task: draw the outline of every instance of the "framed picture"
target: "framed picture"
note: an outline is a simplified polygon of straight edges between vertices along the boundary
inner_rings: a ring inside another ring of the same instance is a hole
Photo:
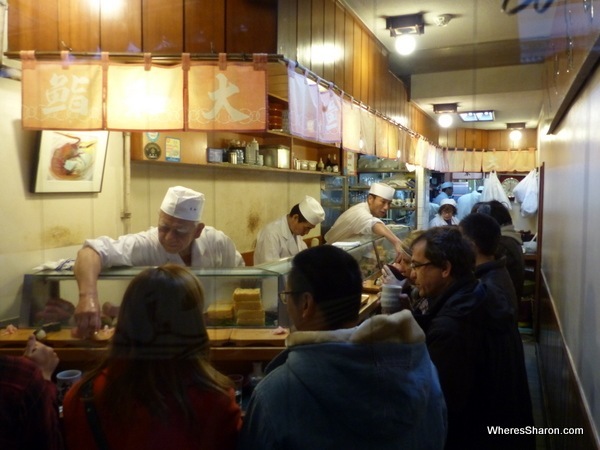
[[[62,193],[101,192],[108,140],[108,131],[73,131],[43,130],[40,136],[38,158],[32,192],[37,193]]]

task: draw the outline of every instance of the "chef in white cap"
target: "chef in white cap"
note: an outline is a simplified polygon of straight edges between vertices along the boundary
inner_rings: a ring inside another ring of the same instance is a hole
[[[259,232],[254,253],[254,263],[255,265],[292,256],[307,248],[306,243],[301,239],[325,219],[325,213],[319,202],[310,196],[305,196],[304,200],[292,207],[289,213],[272,222],[269,223]]]
[[[332,227],[324,236],[325,240],[328,244],[332,244],[336,242],[358,239],[367,235],[376,235],[383,236],[393,244],[398,254],[401,255],[402,250],[401,241],[384,223],[381,219],[386,216],[395,192],[395,188],[383,183],[375,183],[371,185],[366,202],[363,202],[353,206],[340,215]]]
[[[114,266],[157,266],[168,262],[200,268],[230,268],[244,265],[243,259],[232,240],[222,232],[201,222],[205,198],[203,194],[181,186],[176,186],[168,189],[160,207],[157,227],[153,227],[146,231],[122,236],[115,240],[107,236],[86,240],[75,261],[74,272],[79,287],[79,299],[75,312],[76,327],[74,334],[80,337],[87,337],[100,328],[100,310],[97,285],[98,276],[103,268]]]
[[[449,181],[445,182],[440,185],[440,191],[438,195],[433,199],[433,203],[440,204],[442,200],[452,198],[453,192],[453,183]]]

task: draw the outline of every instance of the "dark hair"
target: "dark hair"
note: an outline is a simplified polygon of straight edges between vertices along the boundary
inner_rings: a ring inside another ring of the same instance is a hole
[[[357,261],[348,253],[332,245],[325,245],[307,249],[299,253],[294,257],[288,279],[290,290],[296,292],[310,292],[324,316],[328,329],[338,329],[353,321],[357,320],[360,307],[362,288],[362,275]],[[291,296],[297,298],[298,294]]]
[[[291,209],[289,215],[291,217],[297,214],[298,216],[298,222],[308,222],[307,220],[302,214],[299,207],[299,204],[295,204]]]
[[[455,278],[461,278],[472,275],[475,267],[475,254],[471,243],[464,238],[457,226],[443,226],[441,227],[434,227],[427,230],[413,242],[412,247],[417,243],[423,241],[426,243],[425,250],[425,257],[435,266],[443,268],[448,261],[451,265],[451,275]]]
[[[500,225],[494,218],[488,215],[480,213],[473,213],[464,217],[460,222],[459,227],[465,236],[472,241],[480,253],[487,256],[491,256],[495,254],[501,235]]]
[[[479,213],[486,214],[491,216],[497,221],[500,226],[512,225],[512,218],[508,209],[504,204],[496,200],[492,200],[487,202],[479,202],[474,205],[471,211],[473,213]]]
[[[195,385],[202,389],[221,392],[226,395],[230,384],[227,378],[215,370],[208,361],[210,342],[203,318],[204,297],[202,287],[196,276],[185,267],[173,264],[166,264],[159,267],[146,269],[132,279],[124,294],[113,339],[106,357],[98,366],[84,375],[83,382],[94,378],[107,369],[110,380],[96,400],[112,412],[115,422],[125,427],[135,408],[141,405],[153,416],[168,420],[175,410],[181,411],[191,425],[196,417],[189,400],[188,391],[190,385]]]

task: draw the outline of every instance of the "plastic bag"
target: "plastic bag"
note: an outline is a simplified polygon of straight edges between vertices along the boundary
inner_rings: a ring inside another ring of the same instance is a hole
[[[528,190],[533,183],[537,188],[537,172],[534,168],[533,170],[529,172],[527,176],[523,179],[514,187],[513,192],[515,199],[518,203],[523,203]]]
[[[521,205],[521,217],[531,217],[537,213],[538,205],[539,201],[538,197],[539,193],[539,183],[537,170],[533,169],[514,189],[513,192],[515,194],[515,198]]]
[[[484,189],[481,198],[481,202],[487,202],[493,200],[498,201],[507,207],[507,209],[512,210],[512,206],[510,201],[501,183],[500,182],[496,172],[491,172],[488,177],[484,181]]]

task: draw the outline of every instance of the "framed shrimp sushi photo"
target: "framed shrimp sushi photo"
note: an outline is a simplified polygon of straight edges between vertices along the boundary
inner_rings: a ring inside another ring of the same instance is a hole
[[[35,193],[64,193],[101,192],[108,140],[108,131],[71,131],[45,130],[40,133],[37,162],[32,190]]]

